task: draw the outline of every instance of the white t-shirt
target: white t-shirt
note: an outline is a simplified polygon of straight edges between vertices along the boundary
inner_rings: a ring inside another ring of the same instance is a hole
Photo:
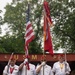
[[[53,67],[53,71],[55,74],[56,75],[66,75],[67,72],[68,74],[71,70],[68,63],[66,61],[67,65],[68,66],[65,66],[65,62],[61,63],[59,62],[55,62],[57,63],[54,63]],[[66,67],[66,71],[65,69]]]
[[[25,64],[23,67],[21,73],[21,75],[35,75],[35,65],[29,63],[29,68],[31,69],[27,70]]]
[[[10,64],[9,69],[8,68],[8,66],[6,65],[3,71],[3,74],[12,75],[18,75],[19,67],[20,66],[15,65],[12,67]],[[10,72],[10,68],[13,68],[12,74],[11,72]],[[7,74],[7,69],[8,69],[8,73]]]
[[[37,74],[39,75],[43,75],[44,72],[44,75],[53,75],[53,73],[50,66],[46,64],[45,66],[41,67],[41,69],[39,73]],[[41,65],[37,65],[36,70],[39,66]]]

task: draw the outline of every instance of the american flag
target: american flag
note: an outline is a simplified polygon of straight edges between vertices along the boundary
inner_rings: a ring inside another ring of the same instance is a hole
[[[31,22],[30,23],[29,16],[29,10],[30,12],[29,7],[31,5],[28,4],[27,17],[26,21],[27,20],[26,28],[25,39],[25,54],[28,55],[29,54],[28,50],[29,44],[34,38],[34,33]]]

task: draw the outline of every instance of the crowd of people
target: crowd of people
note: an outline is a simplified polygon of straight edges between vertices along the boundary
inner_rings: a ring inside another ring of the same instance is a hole
[[[15,64],[16,62],[17,61],[13,58],[12,57],[9,63],[9,65],[6,65],[3,71],[3,75],[70,75],[71,70],[69,65],[68,62],[65,61],[64,55],[59,55],[58,57],[58,61],[53,64],[53,67],[52,67],[49,65],[47,65],[46,57],[44,56],[42,56],[40,60],[42,60],[39,62],[41,63],[36,66],[35,65],[30,63],[29,58],[25,58],[24,60],[19,66]]]

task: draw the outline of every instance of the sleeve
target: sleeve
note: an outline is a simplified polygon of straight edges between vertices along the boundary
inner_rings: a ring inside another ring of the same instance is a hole
[[[39,66],[39,65],[38,63],[35,70],[37,70]]]
[[[7,67],[6,65],[3,71],[3,74],[7,74]]]
[[[36,69],[35,68],[36,75],[40,75],[41,74],[36,72],[36,71],[39,67],[41,65],[37,64]]]
[[[66,61],[66,73],[69,74],[70,74],[70,72],[71,70],[69,65]]]
[[[19,72],[19,66],[17,64],[15,67],[17,72]]]
[[[53,75],[53,72],[51,68],[50,71],[49,75]]]
[[[54,63],[52,70],[52,72],[56,73],[54,72],[56,72],[55,65]]]
[[[35,66],[34,64],[33,69],[33,75],[36,75]]]

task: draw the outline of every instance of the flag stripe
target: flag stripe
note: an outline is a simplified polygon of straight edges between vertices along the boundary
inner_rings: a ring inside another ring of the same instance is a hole
[[[33,30],[30,30],[30,32],[26,34],[26,37],[30,36],[32,33],[34,34]]]
[[[29,35],[30,32],[34,32],[33,31],[31,26],[28,30],[27,28],[26,36]]]
[[[28,50],[29,44],[34,38],[34,34],[31,22],[29,20],[26,25],[26,31],[24,39],[25,37],[25,49],[26,53],[25,51],[26,55],[28,55]]]
[[[29,29],[31,26],[31,22],[29,20],[27,23],[26,29]]]
[[[26,45],[31,42],[34,38],[34,33],[31,33],[30,35],[26,37]]]

